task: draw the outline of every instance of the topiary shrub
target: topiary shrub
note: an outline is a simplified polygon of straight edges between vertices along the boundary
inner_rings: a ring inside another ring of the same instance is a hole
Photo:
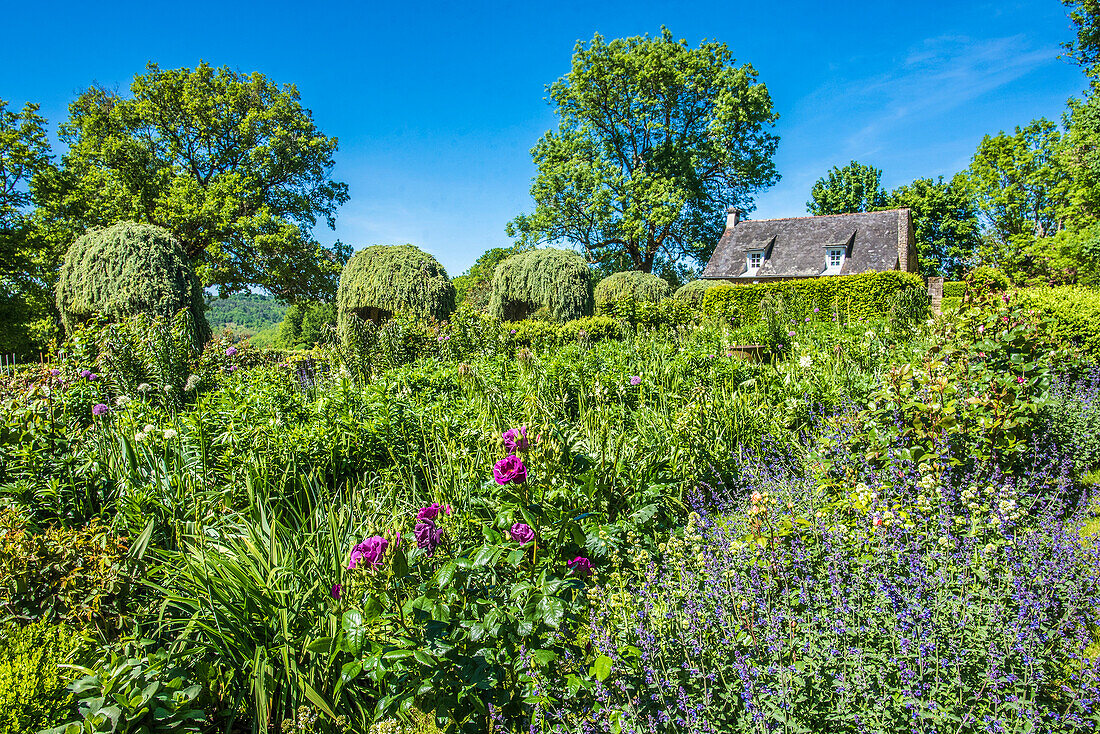
[[[628,301],[636,303],[655,302],[672,295],[672,287],[664,280],[655,274],[638,271],[625,271],[612,274],[599,282],[594,291],[595,304],[598,310],[609,305]]]
[[[960,298],[964,295],[965,289],[965,281],[945,281],[943,284],[943,289],[942,294],[943,298]]]
[[[209,338],[210,330],[205,319],[202,287],[181,244],[168,230],[152,225],[130,222],[120,222],[107,228],[90,230],[74,242],[65,254],[55,291],[57,308],[67,331],[95,316],[103,316],[114,322],[138,314],[169,318],[182,309],[189,310],[195,325],[195,341],[201,344]]]
[[[984,267],[979,267],[970,272],[966,277],[965,284],[964,296],[972,300],[979,299],[991,294],[1004,292],[1010,287],[1011,283],[1007,275],[1003,272],[994,268]]]
[[[577,252],[548,248],[529,251],[513,255],[497,265],[494,275],[489,309],[491,314],[502,320],[511,321],[524,320],[544,306],[555,321],[564,322],[591,315],[593,308],[593,292],[591,272],[584,258]]]
[[[704,295],[708,289],[719,286],[730,284],[724,281],[698,279],[689,282],[676,290],[673,297],[676,299],[687,303],[694,308],[699,308],[702,304]]]
[[[337,296],[337,314],[340,331],[345,333],[347,320],[353,316],[361,320],[379,324],[399,314],[408,318],[446,320],[456,308],[455,289],[442,266],[429,254],[412,245],[387,246],[378,245],[363,248],[349,260],[342,271]]]

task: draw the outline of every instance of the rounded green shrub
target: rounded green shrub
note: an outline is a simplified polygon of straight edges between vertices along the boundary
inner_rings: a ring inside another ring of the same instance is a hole
[[[1007,290],[1011,284],[1010,280],[1006,274],[998,269],[987,267],[979,267],[970,272],[965,278],[966,292],[971,299],[983,297],[990,294],[1001,293]]]
[[[555,321],[564,322],[591,315],[593,308],[593,289],[591,272],[584,258],[574,251],[546,248],[519,253],[504,260],[495,268],[489,309],[491,314],[502,320],[511,321],[523,320],[544,306]]]
[[[722,285],[729,285],[724,281],[708,279],[697,279],[687,283],[674,292],[673,297],[678,300],[683,301],[696,308],[702,305],[704,295],[708,289]]]
[[[659,301],[672,295],[672,288],[665,280],[656,275],[639,271],[625,271],[612,274],[599,282],[594,291],[595,302],[597,307],[626,300],[636,303]]]
[[[70,331],[78,324],[100,315],[114,321],[138,314],[169,318],[182,309],[189,310],[195,325],[197,343],[205,342],[210,333],[204,314],[202,287],[181,244],[168,230],[153,225],[131,222],[120,222],[110,227],[90,230],[74,242],[65,254],[56,288],[56,303],[66,330]]]
[[[455,289],[444,269],[435,258],[412,245],[387,246],[378,245],[363,248],[349,260],[342,271],[337,296],[338,319],[342,325],[351,314],[362,320],[379,324],[398,314],[414,318],[431,318],[441,321],[445,320],[454,312],[456,305]]]
[[[63,721],[71,714],[73,694],[66,687],[74,676],[60,665],[83,663],[88,652],[81,636],[62,625],[54,625],[42,619],[28,624],[9,623],[0,629],[0,732],[38,732]]]

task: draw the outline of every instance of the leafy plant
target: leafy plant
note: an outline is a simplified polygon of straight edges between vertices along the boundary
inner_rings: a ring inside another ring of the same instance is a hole
[[[66,688],[70,676],[63,665],[77,663],[88,653],[86,641],[77,633],[64,626],[52,624],[44,619],[28,624],[7,623],[0,632],[0,732],[15,734],[40,731],[67,717],[73,709],[72,695]]]

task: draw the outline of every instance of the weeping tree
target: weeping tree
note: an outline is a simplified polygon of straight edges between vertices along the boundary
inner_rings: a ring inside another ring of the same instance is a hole
[[[611,275],[601,280],[597,285],[594,292],[596,308],[624,300],[638,303],[659,301],[671,295],[672,289],[668,282],[656,275],[639,271],[623,271]]]
[[[687,283],[674,292],[674,298],[678,300],[683,301],[695,307],[701,306],[706,290],[712,287],[722,285],[728,285],[728,282],[719,280],[711,280],[697,279]]]
[[[442,266],[430,255],[412,245],[386,246],[379,245],[365,248],[354,255],[345,266],[341,275],[337,298],[339,320],[343,324],[351,314],[362,320],[378,324],[399,314],[416,318],[430,318],[443,321],[455,311],[455,289]]]
[[[56,304],[66,330],[72,330],[76,325],[96,316],[116,321],[140,314],[156,317],[171,317],[180,310],[187,309],[194,323],[195,342],[201,344],[209,338],[210,330],[205,318],[202,287],[180,241],[166,230],[154,225],[123,221],[106,228],[93,229],[77,239],[66,252],[56,286]]]
[[[584,258],[575,251],[547,248],[523,252],[513,255],[497,265],[494,274],[489,310],[497,318],[510,321],[523,320],[544,307],[555,321],[563,322],[591,315],[593,308],[593,289],[591,272]]]

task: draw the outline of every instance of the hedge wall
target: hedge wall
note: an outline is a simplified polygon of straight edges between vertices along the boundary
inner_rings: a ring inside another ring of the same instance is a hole
[[[703,315],[731,319],[745,324],[760,320],[759,304],[768,293],[781,295],[787,313],[798,318],[808,316],[816,307],[822,316],[835,316],[842,322],[863,318],[885,316],[903,291],[925,292],[924,280],[914,274],[896,271],[791,280],[769,283],[718,286],[705,290],[702,308]]]
[[[547,309],[551,318],[558,322],[564,322],[592,315],[593,307],[593,288],[591,272],[585,259],[574,251],[546,248],[517,253],[504,260],[495,268],[489,308],[490,314],[502,320],[515,321],[524,319],[543,308]]]
[[[188,309],[195,325],[196,342],[201,344],[209,338],[210,331],[204,316],[204,302],[201,285],[179,240],[164,228],[133,222],[120,222],[106,228],[89,230],[67,249],[56,286],[56,304],[66,331],[98,314],[115,321],[139,314],[169,318],[182,309]]]
[[[945,281],[943,285],[943,290],[942,294],[944,298],[962,298],[965,288],[965,281]]]
[[[388,246],[379,245],[364,248],[356,253],[345,266],[341,275],[337,296],[338,318],[342,326],[350,313],[365,321],[383,322],[397,314],[413,317],[445,320],[454,312],[456,304],[455,289],[442,266],[429,254],[412,245]]]
[[[656,275],[639,271],[625,271],[610,275],[599,282],[594,291],[595,304],[598,310],[609,304],[631,300],[638,303],[659,301],[672,295],[672,288],[665,280]]]
[[[1055,287],[1041,286],[1017,290],[1013,296],[1017,304],[1032,309],[1048,317],[1055,336],[1081,348],[1090,359],[1100,362],[1100,291],[1080,286],[1063,286]]]

